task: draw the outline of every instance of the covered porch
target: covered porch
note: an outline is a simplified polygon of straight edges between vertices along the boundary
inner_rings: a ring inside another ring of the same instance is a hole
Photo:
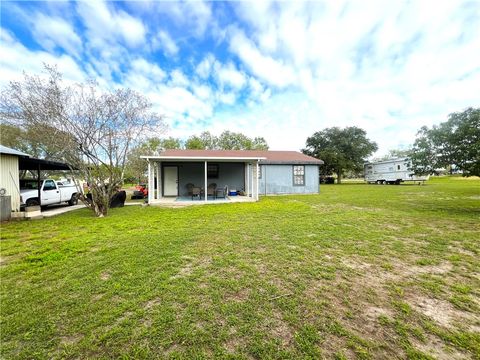
[[[266,158],[254,157],[208,157],[186,156],[143,156],[148,162],[148,204],[180,205],[215,203],[223,203],[253,201],[257,201],[259,197],[259,162]]]

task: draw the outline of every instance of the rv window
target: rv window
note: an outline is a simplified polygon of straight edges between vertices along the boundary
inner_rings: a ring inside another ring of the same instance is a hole
[[[397,165],[397,170],[400,170],[401,166],[399,165]]]
[[[372,169],[373,168],[371,164],[370,166],[369,164],[368,169]]]

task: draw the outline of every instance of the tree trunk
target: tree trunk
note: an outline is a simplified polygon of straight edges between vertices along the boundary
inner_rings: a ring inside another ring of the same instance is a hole
[[[337,171],[337,184],[341,184],[342,174],[342,172],[341,171]]]

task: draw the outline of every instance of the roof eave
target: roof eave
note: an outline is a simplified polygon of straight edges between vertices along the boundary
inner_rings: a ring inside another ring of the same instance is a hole
[[[165,156],[147,155],[145,156],[140,156],[140,158],[150,160],[177,161],[257,161],[266,160],[266,157],[210,157],[188,156]]]

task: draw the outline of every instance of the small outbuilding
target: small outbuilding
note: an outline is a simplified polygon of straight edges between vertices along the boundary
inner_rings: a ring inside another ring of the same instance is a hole
[[[20,211],[20,195],[19,172],[19,160],[29,158],[30,155],[14,149],[1,145],[0,146],[0,189],[2,197],[2,220],[9,218],[9,211]]]
[[[37,182],[39,194],[41,185],[40,173],[44,170],[71,170],[70,165],[60,162],[41,159],[32,157],[28,154],[22,152],[2,145],[0,145],[0,192],[2,196],[2,220],[10,219],[10,212],[16,212],[20,211],[21,203],[20,180],[20,171],[27,170],[37,175]]]

